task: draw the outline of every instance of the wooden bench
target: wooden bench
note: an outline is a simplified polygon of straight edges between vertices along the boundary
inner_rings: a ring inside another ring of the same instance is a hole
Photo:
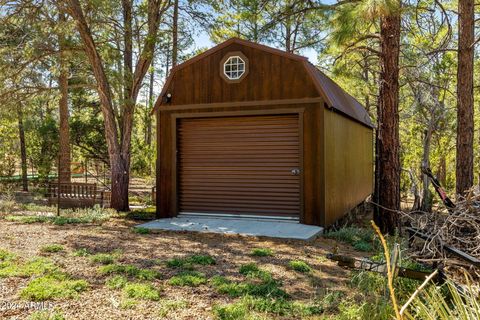
[[[97,190],[97,185],[88,183],[61,183],[53,182],[48,184],[47,189],[48,205],[58,205],[62,208],[81,208],[92,207],[96,204],[105,205],[105,192]]]

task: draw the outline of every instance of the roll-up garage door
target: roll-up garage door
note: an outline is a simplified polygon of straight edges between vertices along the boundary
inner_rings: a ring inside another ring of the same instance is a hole
[[[300,211],[300,163],[299,122],[298,115],[274,115],[272,116],[253,116],[180,119],[177,125],[178,204],[180,213],[244,214],[281,216],[298,216]]]

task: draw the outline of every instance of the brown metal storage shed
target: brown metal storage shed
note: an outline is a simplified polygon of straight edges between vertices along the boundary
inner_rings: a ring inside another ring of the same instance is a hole
[[[369,117],[362,105],[303,57],[243,40],[233,38],[173,68],[154,108],[157,119],[157,217],[173,217],[183,213],[195,213],[211,215],[268,216],[297,219],[302,223],[323,226],[330,225],[373,193],[373,127]]]

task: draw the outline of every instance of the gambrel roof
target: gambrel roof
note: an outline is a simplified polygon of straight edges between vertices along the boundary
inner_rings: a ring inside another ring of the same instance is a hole
[[[308,61],[306,57],[286,52],[260,44],[237,38],[232,38],[178,65],[172,69],[160,95],[155,104],[152,113],[156,111],[164,102],[164,97],[173,77],[177,71],[208,56],[234,43],[264,51],[302,62],[305,69],[314,83],[319,95],[324,99],[328,107],[348,117],[369,127],[374,128],[373,124],[368,113],[362,105],[354,97],[349,94],[325,74]]]

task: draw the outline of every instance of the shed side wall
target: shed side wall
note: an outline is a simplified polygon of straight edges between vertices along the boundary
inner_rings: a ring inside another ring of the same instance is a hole
[[[324,154],[325,164],[324,176],[325,190],[325,220],[324,225],[329,226],[367,198],[373,191],[373,165],[374,161],[373,142],[373,130],[347,118],[326,108],[324,111],[324,123],[325,129],[324,142],[325,150]]]

